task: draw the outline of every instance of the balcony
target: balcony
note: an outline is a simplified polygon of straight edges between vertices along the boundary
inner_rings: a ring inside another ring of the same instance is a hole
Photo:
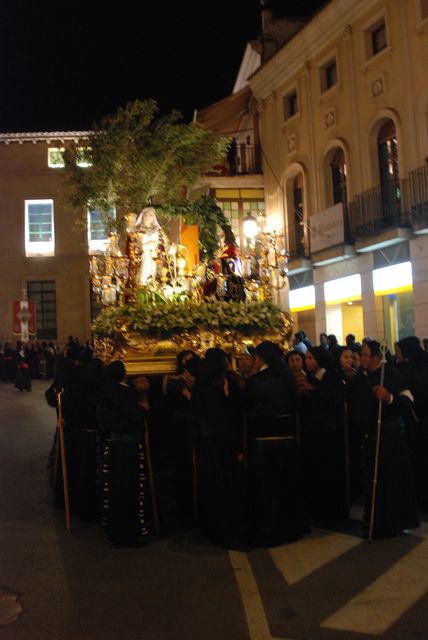
[[[412,228],[415,234],[424,234],[428,233],[428,163],[409,173],[409,187],[410,215]]]
[[[391,180],[388,184],[375,187],[365,192],[356,195],[354,201],[350,203],[349,212],[349,224],[350,236],[355,239],[357,252],[363,252],[372,251],[410,239],[412,233],[409,215],[404,204],[408,196],[408,184],[404,181],[397,181]]]
[[[262,152],[261,145],[252,145],[244,143],[232,145],[223,163],[214,166],[206,175],[223,176],[221,177],[236,176],[262,175]]]

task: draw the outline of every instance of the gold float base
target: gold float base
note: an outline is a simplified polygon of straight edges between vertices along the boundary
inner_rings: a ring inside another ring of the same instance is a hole
[[[161,375],[174,372],[176,368],[176,357],[181,351],[190,349],[202,357],[209,348],[219,347],[232,356],[232,362],[236,366],[236,360],[247,352],[247,347],[254,347],[264,341],[268,340],[278,344],[285,350],[289,350],[289,341],[292,331],[293,320],[287,313],[283,313],[283,329],[277,332],[246,335],[236,331],[227,330],[222,332],[201,330],[181,335],[173,335],[166,339],[143,336],[135,332],[125,332],[116,334],[116,338],[95,338],[95,354],[106,363],[119,359],[123,361],[128,375],[134,376],[143,375]]]

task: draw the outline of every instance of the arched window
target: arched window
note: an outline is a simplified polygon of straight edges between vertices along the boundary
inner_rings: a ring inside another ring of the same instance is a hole
[[[305,255],[305,243],[304,220],[304,189],[303,174],[299,172],[294,179],[293,186],[293,200],[294,216],[295,238],[295,248],[297,256],[302,257]]]
[[[333,204],[343,203],[347,203],[347,170],[345,160],[345,156],[343,150],[340,148],[335,151],[330,163],[331,171],[331,179],[333,200]]]
[[[393,221],[400,212],[401,189],[400,186],[398,160],[398,147],[395,124],[392,120],[387,120],[379,131],[377,140],[378,146],[379,169],[380,175],[382,205],[384,218]]]

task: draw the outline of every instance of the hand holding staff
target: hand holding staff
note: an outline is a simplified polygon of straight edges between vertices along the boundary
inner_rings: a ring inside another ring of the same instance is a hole
[[[389,392],[384,386],[384,379],[386,359],[386,344],[384,339],[381,345],[381,352],[382,358],[381,362],[380,385],[374,386],[374,391],[379,401],[378,408],[376,440],[372,489],[371,509],[368,540],[371,542],[373,538],[374,521],[375,515],[376,495],[379,461],[381,432],[382,412],[383,402],[389,402],[391,398],[391,394]]]
[[[62,391],[57,392],[57,425],[59,441],[61,461],[63,482],[64,500],[66,519],[66,527],[68,532],[71,532],[71,525],[70,504],[69,499],[68,476],[66,454],[64,432],[64,423],[62,415],[62,410],[61,397]]]

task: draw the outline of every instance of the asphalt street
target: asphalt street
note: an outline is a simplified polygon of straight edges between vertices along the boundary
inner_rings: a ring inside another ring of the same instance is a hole
[[[428,639],[428,525],[401,537],[368,544],[362,537],[361,521],[353,519],[340,531],[317,530],[297,543],[245,553],[210,546],[197,530],[165,531],[147,547],[135,549],[115,549],[107,542],[98,526],[87,526],[74,519],[72,534],[65,530],[64,514],[54,510],[47,469],[47,460],[55,429],[55,412],[45,403],[44,392],[49,383],[37,380],[31,393],[21,392],[6,384],[0,385],[0,637],[4,640],[320,640],[399,640]]]

